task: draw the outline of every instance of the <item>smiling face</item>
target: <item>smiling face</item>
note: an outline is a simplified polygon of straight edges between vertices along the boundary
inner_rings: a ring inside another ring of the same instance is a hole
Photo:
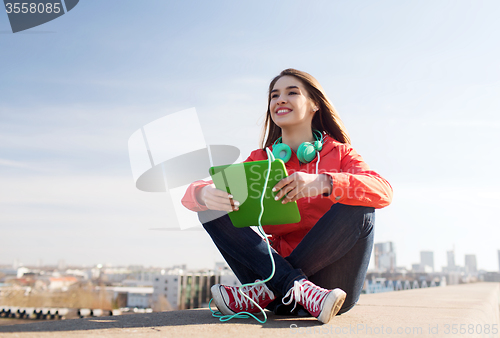
[[[300,80],[293,76],[282,76],[275,84],[270,94],[270,99],[269,110],[274,123],[281,128],[294,127],[302,127],[310,129],[315,107],[314,103],[310,98],[304,86]]]

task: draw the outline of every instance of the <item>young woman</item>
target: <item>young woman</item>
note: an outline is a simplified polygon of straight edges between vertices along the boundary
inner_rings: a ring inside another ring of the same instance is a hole
[[[268,283],[246,288],[244,292],[261,306],[280,314],[311,315],[326,324],[336,313],[344,313],[353,307],[358,300],[362,289],[373,245],[374,209],[390,205],[392,198],[392,188],[388,182],[369,167],[351,146],[349,137],[338,114],[315,78],[304,72],[287,68],[272,80],[269,87],[268,106],[260,149],[253,151],[246,161],[267,160],[266,148],[273,150],[285,144],[291,149],[290,156],[285,165],[289,176],[281,180],[274,188],[277,199],[283,199],[282,203],[297,201],[302,221],[293,224],[264,226],[265,233],[270,234],[276,268],[274,277]],[[233,201],[228,193],[215,188],[212,182],[198,181],[190,185],[182,201],[184,206],[199,213],[199,219],[221,253],[242,284],[265,279],[271,274],[271,265],[265,241],[250,228],[234,228],[226,212],[238,212],[239,201]],[[254,312],[259,311],[252,303],[238,293],[238,288],[215,284],[211,289],[215,304],[223,314],[233,314],[241,311]],[[313,143],[313,159],[303,158],[303,142]]]

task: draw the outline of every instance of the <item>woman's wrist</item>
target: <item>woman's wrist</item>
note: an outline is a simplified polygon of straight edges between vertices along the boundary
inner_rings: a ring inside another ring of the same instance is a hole
[[[203,206],[207,206],[206,205],[203,198],[203,190],[209,185],[202,187],[201,189],[197,189],[195,196],[198,203]]]
[[[327,174],[321,174],[322,178],[323,178],[322,185],[322,190],[323,196],[330,196],[331,192],[332,194],[333,186],[333,180],[331,176]]]

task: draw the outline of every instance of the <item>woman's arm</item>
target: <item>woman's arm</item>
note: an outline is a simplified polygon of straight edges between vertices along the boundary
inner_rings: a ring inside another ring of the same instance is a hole
[[[200,203],[198,197],[201,191],[204,187],[209,185],[213,183],[212,181],[206,181],[201,180],[193,182],[187,189],[186,192],[181,201],[182,204],[188,209],[196,212],[208,210],[208,208],[204,204]]]
[[[350,205],[359,205],[377,208],[382,208],[390,204],[392,200],[392,188],[388,182],[374,171],[369,170],[368,166],[354,149],[349,146],[341,145],[339,148],[341,159],[340,168],[340,172],[329,171],[321,172],[321,174],[312,174],[301,172],[296,172],[277,183],[272,191],[279,191],[276,195],[276,199],[283,199],[282,203],[292,202],[302,198],[313,197],[317,196],[321,194],[328,197],[335,203],[340,203]],[[323,161],[328,161],[328,159],[323,159]]]
[[[341,161],[341,172],[326,172],[324,173],[332,178],[332,188],[329,197],[334,203],[340,203],[350,205],[357,205],[368,206],[376,208],[383,208],[391,203],[393,195],[393,191],[390,183],[374,171],[370,170],[368,166],[363,160],[361,156],[351,147],[343,144],[340,148],[342,158]]]
[[[210,209],[215,210],[221,210],[226,211],[238,209],[238,201],[234,201],[235,207],[230,203],[227,192],[216,189],[212,180],[208,181],[199,180],[194,182],[188,187],[184,196],[180,202],[188,209],[196,212],[203,211]],[[250,154],[250,155],[244,162],[254,161],[257,153],[262,150],[256,150]]]

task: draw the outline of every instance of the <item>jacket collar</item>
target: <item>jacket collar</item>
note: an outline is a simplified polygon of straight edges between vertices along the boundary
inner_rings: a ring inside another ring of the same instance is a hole
[[[342,145],[342,144],[331,137],[327,135],[325,135],[323,143],[323,147],[320,153],[322,155],[328,153],[338,146]]]

